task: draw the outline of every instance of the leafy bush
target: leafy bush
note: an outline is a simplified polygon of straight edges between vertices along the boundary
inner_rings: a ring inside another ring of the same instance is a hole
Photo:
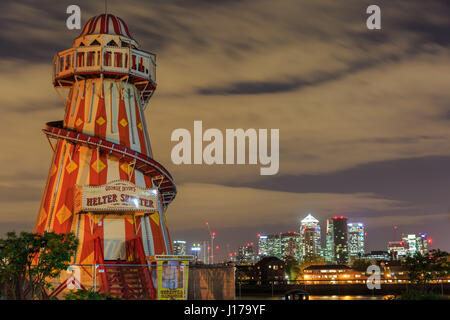
[[[58,277],[60,273],[70,265],[70,261],[76,251],[78,241],[73,233],[62,234],[58,234],[51,232],[45,232],[41,234],[25,232],[21,232],[18,236],[15,232],[8,232],[5,239],[0,239],[0,286],[3,296],[7,299],[46,299],[46,294],[45,290],[50,288],[50,284],[49,279]]]
[[[422,286],[424,291],[427,284],[429,284],[432,280],[443,279],[447,277],[450,273],[450,265],[449,261],[450,257],[449,253],[438,249],[436,250],[432,250],[424,254],[417,252],[414,256],[406,258],[403,263],[404,267],[408,270],[408,274],[410,281],[414,284]]]
[[[398,295],[397,299],[402,300],[449,300],[449,297],[434,293],[430,292],[427,292],[419,290],[410,290],[403,292],[399,297]]]
[[[107,294],[101,293],[94,291],[92,288],[88,290],[79,290],[65,294],[64,297],[65,300],[121,300],[117,297],[114,297]]]

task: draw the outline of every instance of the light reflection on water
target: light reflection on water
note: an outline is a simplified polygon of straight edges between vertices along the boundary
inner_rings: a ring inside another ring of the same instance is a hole
[[[310,300],[382,300],[382,296],[375,296],[355,295],[325,295],[321,296],[315,295],[310,295]],[[236,297],[236,300],[282,300],[282,296],[243,296],[241,297]]]
[[[355,295],[337,296],[339,295],[325,296],[317,296],[311,295],[309,300],[382,300],[382,296],[371,296]]]

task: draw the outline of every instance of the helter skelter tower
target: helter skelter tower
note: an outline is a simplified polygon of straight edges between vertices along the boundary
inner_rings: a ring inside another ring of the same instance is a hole
[[[110,14],[102,14],[89,19],[81,33],[73,42],[73,47],[57,54],[54,59],[53,84],[56,89],[69,89],[65,103],[65,115],[63,121],[48,122],[44,130],[52,146],[54,153],[34,232],[52,231],[58,233],[74,232],[80,242],[73,264],[90,265],[104,261],[124,261],[133,262],[139,255],[139,248],[144,251],[146,256],[172,254],[171,243],[165,216],[166,209],[176,194],[176,187],[169,172],[153,158],[144,115],[144,110],[156,87],[156,68],[155,55],[142,50],[132,37],[125,22],[118,17]]]

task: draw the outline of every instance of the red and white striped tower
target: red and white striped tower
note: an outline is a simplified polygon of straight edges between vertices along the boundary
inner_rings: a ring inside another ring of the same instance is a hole
[[[53,158],[35,227],[35,232],[52,231],[58,233],[75,232],[80,242],[73,264],[88,265],[99,263],[99,253],[96,249],[97,241],[104,260],[126,259],[130,261],[139,254],[136,248],[141,247],[147,256],[158,254],[172,254],[171,242],[167,227],[165,214],[167,207],[176,195],[176,187],[169,172],[153,158],[144,115],[144,110],[156,87],[156,58],[154,54],[141,50],[138,43],[133,39],[125,22],[118,17],[110,14],[102,14],[92,18],[87,22],[79,36],[73,42],[73,47],[57,54],[54,59],[53,84],[58,92],[68,89],[68,96],[60,95],[65,101],[65,115],[62,121],[49,122],[44,130],[54,150]],[[122,203],[120,190],[137,190],[144,194],[153,192],[156,201],[140,202],[140,198],[131,198]],[[137,252],[129,252],[128,243],[137,239],[139,243],[131,248]],[[88,199],[85,193],[92,191],[100,196]],[[108,190],[118,191],[118,198],[110,194]],[[92,210],[86,208],[92,204]]]

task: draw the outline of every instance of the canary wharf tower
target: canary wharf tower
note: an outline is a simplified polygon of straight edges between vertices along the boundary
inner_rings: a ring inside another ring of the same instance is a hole
[[[53,69],[53,84],[64,101],[65,112],[64,119],[47,123],[44,130],[53,150],[53,156],[34,232],[52,231],[58,233],[74,232],[80,243],[73,263],[79,265],[90,265],[95,263],[113,261],[125,261],[132,263],[140,256],[172,254],[171,242],[166,222],[166,209],[176,195],[176,187],[170,173],[153,158],[144,111],[156,88],[156,58],[154,54],[142,50],[122,19],[110,14],[101,14],[90,19],[74,41],[72,47],[55,55]]]

